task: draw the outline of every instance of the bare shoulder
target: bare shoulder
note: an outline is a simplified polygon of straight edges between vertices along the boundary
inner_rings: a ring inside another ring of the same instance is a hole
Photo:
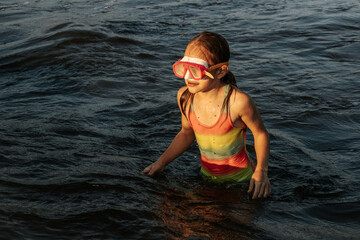
[[[178,105],[182,113],[182,114],[186,114],[186,113],[190,106],[190,102],[185,99],[188,99],[188,97],[186,94],[185,98],[182,99],[182,97],[187,89],[187,86],[182,86],[178,91],[177,95],[177,99]]]
[[[187,90],[187,86],[184,86],[180,88],[177,93],[177,101],[180,108],[180,100],[186,90]]]
[[[180,88],[177,93],[177,100],[179,101],[181,97],[185,91],[186,89],[187,91],[187,86],[184,86]]]
[[[236,109],[239,111],[243,111],[249,108],[253,108],[255,105],[254,101],[253,100],[250,95],[247,94],[235,87],[230,98],[230,102],[231,110]]]

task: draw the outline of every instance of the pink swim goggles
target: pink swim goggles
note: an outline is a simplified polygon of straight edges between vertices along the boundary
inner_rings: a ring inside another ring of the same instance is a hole
[[[209,78],[214,79],[213,75],[209,71],[225,66],[227,70],[228,68],[229,62],[225,62],[214,65],[215,66],[208,67],[206,62],[202,60],[198,59],[194,58],[183,57],[185,58],[181,59],[173,64],[173,68],[174,74],[178,77],[183,78],[185,77],[187,72],[189,72],[191,76],[194,80],[200,80],[204,78],[206,76],[211,77]],[[199,60],[203,64],[196,63],[192,61],[194,60],[199,63]]]

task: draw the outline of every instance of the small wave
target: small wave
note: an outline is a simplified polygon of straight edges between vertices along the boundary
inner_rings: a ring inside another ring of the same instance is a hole
[[[25,69],[32,69],[44,65],[74,65],[73,58],[80,54],[89,54],[83,51],[94,51],[94,49],[109,46],[120,49],[119,46],[134,45],[140,45],[140,42],[134,39],[126,37],[109,35],[110,34],[97,30],[84,29],[87,27],[76,28],[70,23],[63,23],[48,30],[48,34],[42,37],[29,38],[28,40],[14,42],[7,44],[6,48],[2,50],[5,54],[0,55],[0,72],[6,72],[17,71]],[[89,56],[87,61],[91,61]]]
[[[53,27],[52,27],[46,31],[45,32],[45,33],[58,32],[58,31],[74,24],[71,22],[64,22],[66,23],[62,23]]]
[[[103,137],[103,135],[95,132],[83,130],[79,128],[72,127],[68,127],[62,126],[64,127],[54,128],[52,131],[57,134],[59,135],[68,136],[79,136],[79,135],[91,137]]]
[[[307,208],[305,211],[310,215],[319,219],[324,220],[331,222],[352,224],[351,223],[360,223],[360,201],[354,202],[343,201],[345,202],[335,203],[321,204]]]
[[[294,193],[297,198],[301,201],[305,200],[307,201],[311,201],[311,199],[318,201],[320,199],[325,199],[330,200],[335,198],[339,198],[344,195],[345,191],[340,188],[334,182],[333,178],[336,178],[334,176],[330,176],[324,180],[320,180],[316,179],[311,181],[308,180],[309,184],[302,186],[298,186],[294,188]],[[310,183],[314,181],[317,183]]]
[[[157,59],[157,57],[151,54],[143,53],[139,53],[141,54],[137,54],[136,57],[140,59],[148,59],[152,60]]]

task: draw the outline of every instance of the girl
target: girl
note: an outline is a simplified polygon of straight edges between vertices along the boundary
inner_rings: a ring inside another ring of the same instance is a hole
[[[201,154],[201,172],[204,177],[216,182],[239,182],[250,181],[248,192],[254,191],[252,199],[266,197],[271,193],[270,183],[267,175],[269,152],[269,136],[252,98],[238,89],[233,75],[228,69],[230,54],[228,43],[221,35],[209,32],[203,32],[190,41],[185,51],[184,57],[173,65],[175,75],[185,79],[186,86],[179,89],[177,96],[178,104],[181,111],[181,118],[182,128],[168,148],[158,160],[144,169],[143,174],[151,176],[164,169],[166,165],[187,150],[196,138]],[[248,127],[253,133],[257,162],[256,169],[247,156],[245,144],[245,131]]]

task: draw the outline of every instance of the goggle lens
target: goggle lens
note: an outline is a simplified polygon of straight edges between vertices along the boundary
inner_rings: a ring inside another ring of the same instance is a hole
[[[189,70],[194,79],[201,79],[203,78],[202,73],[202,71],[198,68],[193,66],[189,66]]]
[[[186,70],[184,64],[176,64],[178,65],[174,65],[174,71],[176,75],[182,78],[185,76],[186,72]]]

